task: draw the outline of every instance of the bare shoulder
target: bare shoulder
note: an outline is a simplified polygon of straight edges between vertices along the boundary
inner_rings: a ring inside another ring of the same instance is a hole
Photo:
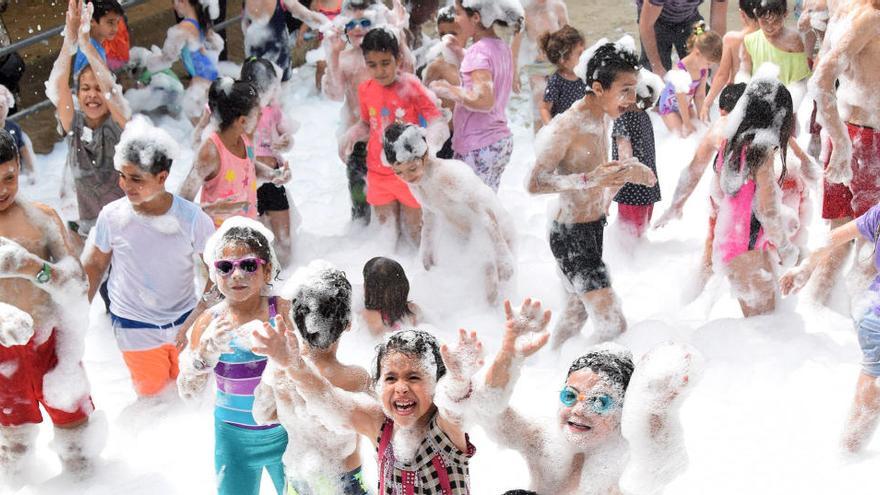
[[[29,213],[36,225],[47,234],[51,232],[60,233],[65,229],[64,224],[55,209],[48,205],[38,202],[32,202],[29,207],[24,210]]]
[[[725,33],[722,39],[724,47],[733,47],[737,46],[743,42],[745,35],[742,31],[729,31]]]
[[[344,365],[341,370],[339,384],[340,387],[350,392],[369,392],[371,388],[372,379],[368,371],[362,367],[354,365]]]

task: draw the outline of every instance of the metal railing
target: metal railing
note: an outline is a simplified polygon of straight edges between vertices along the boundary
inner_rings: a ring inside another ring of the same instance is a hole
[[[31,37],[21,40],[1,49],[0,50],[0,57],[8,53],[26,48],[38,43],[48,40],[50,38],[59,34],[64,30],[64,26],[60,26],[40,33]],[[47,108],[51,108],[54,105],[47,99],[19,111],[9,116],[9,120],[16,121]],[[217,24],[213,28],[214,31],[221,31],[234,23],[240,22],[242,17],[241,14]],[[129,0],[122,3],[122,8],[127,9],[147,2],[150,0]]]

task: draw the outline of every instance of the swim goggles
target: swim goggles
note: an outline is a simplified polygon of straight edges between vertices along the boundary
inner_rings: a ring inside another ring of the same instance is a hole
[[[345,24],[345,33],[359,26],[364,29],[370,28],[372,24],[371,20],[367,18],[361,18],[363,19],[352,20]]]
[[[260,266],[265,264],[267,262],[260,258],[254,257],[249,257],[233,260],[218,260],[214,262],[214,266],[219,273],[224,276],[230,275],[236,268],[240,268],[247,273],[255,273]]]
[[[579,402],[586,401],[593,412],[602,415],[610,413],[616,405],[615,400],[610,396],[606,394],[600,394],[588,397],[585,393],[578,391],[571,387],[567,386],[560,391],[559,397],[562,404],[568,407],[572,407]]]

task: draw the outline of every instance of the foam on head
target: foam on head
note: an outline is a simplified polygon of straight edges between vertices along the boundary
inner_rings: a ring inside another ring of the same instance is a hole
[[[501,22],[509,26],[519,29],[523,21],[525,15],[523,7],[519,0],[461,0],[462,7],[475,10],[480,13],[482,25],[486,28],[490,28],[497,22]]]
[[[567,376],[587,367],[594,372],[601,375],[616,387],[620,389],[621,396],[623,396],[629,384],[634,368],[632,353],[627,348],[612,342],[606,342],[590,348],[587,353],[575,360],[570,367]]]
[[[206,242],[203,255],[205,263],[208,267],[210,279],[216,283],[217,275],[214,262],[222,257],[222,251],[227,245],[235,243],[244,243],[249,239],[229,233],[234,228],[249,230],[260,234],[264,238],[259,240],[260,248],[268,251],[272,270],[271,278],[275,279],[280,272],[280,266],[273,246],[274,240],[274,235],[268,228],[258,221],[246,217],[236,216],[227,219],[209,238]]]
[[[179,154],[179,147],[176,141],[164,130],[153,125],[147,116],[139,115],[128,122],[116,147],[114,158],[114,168],[121,172],[123,164],[130,163],[149,173],[154,174],[166,169]]]
[[[373,369],[374,381],[380,381],[382,370],[382,360],[389,354],[396,352],[418,359],[423,370],[436,382],[446,374],[446,368],[440,353],[440,346],[436,338],[431,334],[421,330],[412,329],[398,331],[386,337],[383,343],[377,347],[377,353]]]
[[[589,92],[593,82],[603,79],[603,70],[610,65],[620,65],[631,66],[633,70],[638,70],[638,56],[636,51],[634,39],[629,35],[625,35],[612,44],[607,38],[603,38],[585,50],[574,70],[576,76],[583,80],[587,84]]]
[[[383,160],[389,166],[409,162],[424,157],[428,151],[428,147],[425,134],[422,128],[414,125],[395,123],[387,128],[384,135],[383,152]]]
[[[220,16],[219,1],[217,0],[199,0],[200,5],[207,10],[211,19],[216,19]]]
[[[15,104],[14,95],[4,86],[0,84],[0,121],[5,121],[9,111]]]
[[[299,269],[285,285],[283,292],[284,296],[292,301],[291,310],[291,317],[304,340],[312,347],[320,349],[327,349],[338,340],[343,331],[347,329],[351,322],[351,285],[343,272],[325,260],[314,260],[307,266]]]

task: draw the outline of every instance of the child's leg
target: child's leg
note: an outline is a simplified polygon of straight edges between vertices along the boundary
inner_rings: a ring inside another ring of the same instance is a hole
[[[880,319],[870,310],[859,323],[858,332],[858,339],[862,354],[862,370],[859,376],[854,402],[843,435],[843,447],[849,451],[855,453],[859,451],[870,438],[877,425],[877,421],[880,416],[880,384],[877,379],[880,374]]]
[[[456,158],[465,162],[470,166],[481,180],[496,192],[499,188],[501,177],[512,156],[513,148],[513,141],[511,137],[508,137],[481,149],[473,151],[465,155],[457,155]]]
[[[0,473],[5,478],[9,478],[19,475],[29,458],[38,433],[38,426],[35,424],[24,424],[19,426],[0,426]]]
[[[670,132],[677,133],[681,132],[682,124],[682,119],[679,113],[675,112],[671,112],[661,116],[662,120],[666,124],[667,128]]]
[[[290,229],[290,214],[289,210],[281,210],[277,211],[268,211],[267,214],[272,232],[275,234],[276,250],[279,260],[282,266],[286,266],[290,260],[291,240]]]
[[[617,337],[627,329],[627,324],[622,312],[619,299],[611,287],[607,288],[591,291],[583,295],[582,299],[588,313],[593,318],[594,333],[593,338],[599,342],[611,340]]]
[[[750,317],[770,313],[776,308],[777,280],[769,252],[756,250],[744,253],[731,260],[727,268],[729,278],[734,294],[738,298],[744,317]]]
[[[370,221],[370,206],[367,202],[366,198],[367,192],[367,186],[366,182],[367,170],[366,160],[367,156],[367,147],[366,143],[360,142],[355,145],[354,149],[347,162],[347,175],[352,206],[351,213],[352,220],[359,221],[367,225]]]
[[[540,105],[543,100],[547,84],[547,80],[546,76],[540,75],[532,75],[530,78],[530,86],[533,121],[533,129],[535,134],[537,134],[543,126],[543,123],[540,112]]]
[[[420,245],[422,224],[422,213],[420,208],[414,208],[400,203],[400,215],[402,231],[406,234],[407,239],[416,249]]]
[[[827,305],[830,300],[832,290],[845,264],[849,258],[854,243],[850,242],[832,249],[826,257],[820,262],[815,271],[813,278],[814,282],[812,296],[816,303]],[[845,219],[832,220],[829,225],[832,230],[846,223],[850,219],[844,218]]]
[[[560,319],[551,333],[551,348],[555,350],[561,347],[566,341],[580,332],[589,317],[584,303],[578,295],[570,294],[567,301],[566,306]]]
[[[219,480],[218,495],[259,495],[263,467],[267,469],[278,494],[283,495],[286,483],[281,460],[289,438],[284,428],[279,426],[268,430],[248,430],[216,421],[215,426],[215,469]]]
[[[101,413],[94,413],[88,418],[69,423],[62,424],[56,423],[54,436],[51,445],[59,457],[64,471],[79,476],[84,476],[88,475],[105,444],[108,426],[105,416]]]

